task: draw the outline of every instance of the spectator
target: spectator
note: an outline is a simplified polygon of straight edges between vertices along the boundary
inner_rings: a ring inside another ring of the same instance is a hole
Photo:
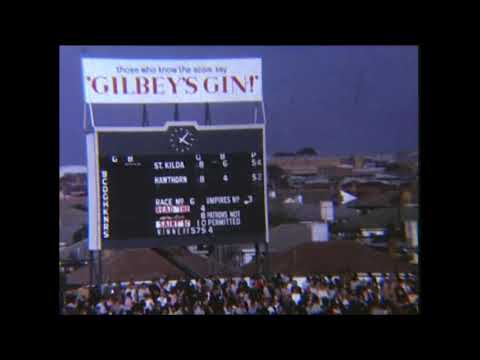
[[[108,313],[107,308],[106,301],[105,303],[105,299],[103,296],[99,299],[101,300],[96,304],[96,314],[101,315],[105,315]]]
[[[193,314],[196,315],[205,315],[206,313],[202,305],[198,302],[196,302],[194,306]]]
[[[134,303],[133,298],[132,300],[131,292],[130,292],[123,295],[124,301],[124,305],[125,311],[130,311],[133,309]]]
[[[144,309],[145,312],[153,312],[155,306],[155,302],[153,300],[151,295],[149,294],[147,294],[146,297]]]
[[[128,295],[129,294],[132,300],[136,302],[138,300],[137,295],[137,289],[133,279],[131,279],[127,287],[127,289],[125,293]]]
[[[112,295],[111,304],[112,304],[110,308],[110,313],[115,315],[119,315],[124,313],[124,306],[121,302],[117,295]]]
[[[340,314],[418,314],[419,297],[415,276],[406,276],[384,275],[377,280],[372,274],[360,277],[355,274],[349,281],[343,276],[309,276],[301,285],[291,277],[279,274],[271,279],[258,276],[247,279],[220,279],[215,277],[195,280],[185,279],[170,281],[166,278],[153,279],[150,286],[144,283],[137,285],[132,280],[123,288],[110,282],[102,288],[108,296],[99,297],[85,288],[80,288],[73,292],[66,293],[62,308],[62,314],[86,314],[111,315],[129,314],[142,315],[146,314],[181,315],[193,314],[200,315],[226,314],[231,315],[255,315],[306,314],[314,315],[327,314],[331,315]]]
[[[311,305],[307,306],[307,313],[313,315],[320,315],[322,312],[322,308],[320,304],[320,299],[316,296],[312,296],[312,300],[309,301],[310,304]]]
[[[379,301],[374,301],[374,302],[371,307],[369,313],[372,315],[388,315],[389,313],[385,305],[380,303]]]
[[[66,304],[63,309],[63,314],[66,315],[78,315],[79,313],[77,306],[76,296],[72,294],[67,294],[66,297]]]

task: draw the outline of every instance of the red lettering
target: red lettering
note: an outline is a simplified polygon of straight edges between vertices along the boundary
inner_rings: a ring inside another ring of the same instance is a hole
[[[154,94],[157,94],[159,86],[160,87],[161,87],[160,91],[162,91],[159,93],[163,95],[165,93],[163,88],[164,86],[164,84],[163,83],[157,84],[157,80],[164,80],[164,78],[162,77],[157,78],[153,77],[152,80],[152,86],[153,90],[152,90]]]
[[[188,77],[190,78],[184,78],[184,80],[189,87],[193,88],[193,92],[189,93],[187,91],[187,94],[193,94],[197,92],[198,88],[197,83],[196,85],[193,81],[192,83],[192,79],[195,79],[196,81],[196,78],[192,78]]]
[[[227,93],[227,77],[225,76],[221,79],[223,79],[223,92],[226,93]]]
[[[122,81],[122,86],[123,94],[136,94],[134,93],[129,93],[128,90],[127,78],[125,77],[121,77]]]
[[[106,81],[106,77],[100,76],[96,77],[92,80],[92,87],[95,92],[100,94],[104,94],[104,93],[108,92],[108,85],[106,84],[103,85],[103,92],[100,92],[97,87],[97,80],[100,79],[105,79]]]
[[[112,77],[113,92],[114,94],[118,94],[117,80],[116,77]]]
[[[218,83],[215,83],[214,85],[214,89],[213,91],[209,91],[208,85],[208,81],[211,79],[216,79],[218,78],[214,78],[210,77],[211,78],[206,78],[204,82],[204,86],[205,90],[209,93],[213,93],[218,92]]]
[[[242,92],[246,92],[246,85],[242,84],[239,79],[235,76],[232,76],[233,83],[237,83],[236,84],[240,89]]]
[[[255,91],[254,90],[254,80],[258,79],[258,76],[253,76],[253,75],[249,77],[251,89],[251,92]]]
[[[144,77],[136,77],[136,86],[137,94],[146,94],[149,92],[149,88],[148,86],[149,82],[148,78]],[[144,92],[141,91],[141,89],[143,86]],[[143,84],[139,83],[142,81],[140,80],[143,80]]]
[[[177,84],[175,83],[171,77],[167,77],[168,80],[172,86],[172,90],[173,94],[176,94],[177,93],[177,89],[176,88]]]

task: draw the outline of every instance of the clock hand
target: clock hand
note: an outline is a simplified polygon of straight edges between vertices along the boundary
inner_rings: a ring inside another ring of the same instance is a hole
[[[187,141],[182,138],[179,138],[179,142],[182,143],[186,144],[187,145],[191,145],[191,144],[187,142]]]
[[[184,139],[189,135],[189,131],[187,130],[185,134],[181,139],[180,137],[181,141],[180,139],[181,142],[186,140]]]

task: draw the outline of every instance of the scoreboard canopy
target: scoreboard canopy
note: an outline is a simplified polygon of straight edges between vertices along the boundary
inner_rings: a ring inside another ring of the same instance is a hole
[[[89,190],[89,249],[94,250],[105,248],[129,248],[179,246],[199,244],[227,244],[268,242],[268,230],[264,124],[225,126],[200,126],[194,122],[168,122],[164,127],[120,128],[96,128],[95,133],[87,135]]]

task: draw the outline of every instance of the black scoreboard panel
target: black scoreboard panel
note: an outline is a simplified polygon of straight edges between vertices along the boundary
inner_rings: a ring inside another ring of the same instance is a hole
[[[200,127],[182,124],[169,126],[161,130],[149,129],[145,131],[97,131],[99,174],[99,216],[100,236],[103,248],[128,248],[172,246],[202,244],[228,244],[266,241],[266,200],[264,188],[265,175],[263,125],[230,128],[226,127]]]

